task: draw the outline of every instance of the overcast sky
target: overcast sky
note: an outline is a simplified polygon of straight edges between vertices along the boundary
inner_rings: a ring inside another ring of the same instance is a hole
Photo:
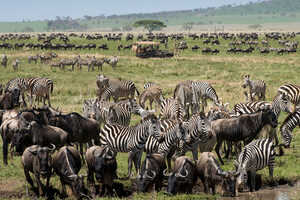
[[[215,7],[227,4],[238,4],[258,1],[256,0],[1,0],[0,21],[11,21],[32,20],[36,20],[53,19],[57,16],[69,16],[73,18],[78,18],[86,15],[95,16],[103,14],[105,15],[137,13],[145,13],[162,11],[179,10],[200,8],[211,7]]]

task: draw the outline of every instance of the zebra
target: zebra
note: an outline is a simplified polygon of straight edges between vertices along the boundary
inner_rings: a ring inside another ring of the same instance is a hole
[[[161,102],[160,101],[162,94],[162,89],[156,85],[152,85],[151,87],[148,87],[140,94],[139,99],[139,103],[142,108],[145,108],[145,103],[148,99],[150,103],[150,109],[154,108],[152,107],[153,101],[155,101],[157,106],[160,105]]]
[[[28,56],[28,62],[30,65],[32,61],[34,61],[36,65],[39,57],[39,54],[38,54],[34,56]]]
[[[184,139],[180,140],[179,145],[179,154],[184,155],[187,151],[191,150],[192,152],[193,157],[194,161],[198,161],[198,147],[200,143],[201,143],[205,144],[212,136],[211,122],[207,118],[204,113],[198,113],[194,115],[193,115],[188,121],[183,123],[183,128],[185,132],[185,136]]]
[[[237,189],[241,184],[246,183],[247,178],[247,174],[250,175],[250,190],[252,193],[255,188],[255,181],[256,171],[260,170],[268,166],[269,170],[269,175],[273,182],[273,172],[275,164],[275,157],[276,155],[273,143],[271,139],[259,139],[253,141],[244,147],[242,151],[239,155],[237,160],[233,162],[236,168],[237,182]]]
[[[103,100],[108,100],[112,95],[114,102],[117,102],[119,98],[119,97],[132,98],[130,99],[134,98],[135,90],[137,93],[137,95],[141,95],[140,94],[135,85],[132,81],[123,80],[117,79],[110,79],[106,77],[103,75],[99,75],[97,78],[97,85],[100,91],[100,99]]]
[[[18,71],[20,61],[18,60],[20,59],[16,59],[12,64],[12,67],[15,72]]]
[[[101,145],[110,149],[115,152],[132,152],[132,155],[136,155],[136,153],[141,151],[144,147],[147,140],[149,136],[153,135],[155,137],[159,140],[161,138],[160,123],[158,119],[157,119],[155,115],[149,115],[147,118],[135,126],[122,126],[115,124],[108,124],[110,123],[104,125],[100,132],[100,143]],[[137,172],[139,175],[140,165],[140,161],[136,167]],[[128,176],[131,177],[131,168],[128,167]]]
[[[189,120],[190,113],[189,111],[191,107],[192,114],[196,114],[196,110],[194,110],[193,97],[193,93],[192,88],[191,81],[186,81],[179,83],[175,88],[173,98],[176,99],[176,97],[183,107],[185,112],[184,114]]]
[[[119,58],[116,56],[112,56],[114,57],[106,58],[104,60],[107,64],[111,65],[113,69],[116,67],[118,62],[119,62]]]
[[[285,94],[291,103],[293,103],[295,107],[294,106],[294,111],[295,109],[298,105],[300,102],[300,87],[299,85],[291,84],[283,84],[285,85],[281,85],[278,89],[278,93],[281,94]]]
[[[144,87],[145,91],[148,87],[149,88],[153,86],[156,86],[157,84],[153,82],[146,82],[143,87]]]
[[[50,96],[53,92],[53,85],[54,85],[52,80],[47,78],[37,78],[33,83],[31,88],[30,86],[30,93],[31,107],[33,103],[33,95],[37,96],[36,97],[36,100],[40,100],[38,99],[41,98],[43,99],[43,103],[45,106],[45,100],[47,99],[49,107],[51,107]]]
[[[204,111],[204,110],[207,105],[207,99],[211,99],[217,107],[218,106],[220,105],[220,102],[217,94],[215,90],[209,83],[201,81],[192,81],[193,97],[193,104],[195,104],[197,108],[197,109],[194,110],[198,110],[199,102],[201,98],[202,109],[201,107],[203,113]]]
[[[249,92],[250,100],[253,101],[253,97],[256,96],[258,97],[258,100],[265,100],[266,86],[265,82],[262,80],[250,80],[250,75],[245,75],[244,78],[244,83],[242,85],[243,88],[249,87]]]
[[[184,110],[183,107],[178,100],[171,97],[165,99],[161,96],[160,102],[161,100],[160,111],[160,115],[159,115],[161,119],[168,119],[177,120],[178,122],[183,121],[184,114]]]
[[[7,66],[7,61],[8,63],[7,55],[6,54],[2,54],[1,59],[1,64],[5,69]]]
[[[285,148],[289,148],[292,140],[292,132],[294,128],[298,125],[300,125],[300,109],[297,109],[296,111],[288,115],[285,119],[280,128],[280,130],[282,138]]]
[[[12,79],[7,83],[4,91],[6,92],[13,91],[16,89],[20,90],[20,94],[22,98],[22,101],[25,107],[26,107],[25,95],[24,93],[29,90],[29,86],[28,79],[26,78],[14,78],[16,79]]]

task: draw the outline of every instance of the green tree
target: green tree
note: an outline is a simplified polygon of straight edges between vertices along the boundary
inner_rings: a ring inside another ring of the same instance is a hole
[[[158,20],[153,20],[149,19],[151,20],[141,20],[137,21],[132,25],[135,27],[143,27],[151,33],[152,31],[156,30],[160,30],[165,27],[167,26],[162,22]]]

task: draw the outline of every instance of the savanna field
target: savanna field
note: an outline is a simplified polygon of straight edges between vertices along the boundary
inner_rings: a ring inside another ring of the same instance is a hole
[[[0,82],[4,84],[14,77],[46,77],[54,80],[54,89],[51,99],[52,107],[58,108],[64,112],[77,112],[82,113],[82,104],[85,99],[96,97],[96,75],[103,74],[108,77],[125,79],[133,81],[141,93],[144,83],[151,81],[159,84],[163,90],[163,95],[167,97],[172,96],[175,86],[180,82],[186,80],[200,80],[209,82],[216,90],[223,103],[229,102],[230,109],[234,104],[245,101],[242,87],[243,75],[248,74],[254,79],[261,79],[265,81],[267,86],[266,100],[271,101],[276,94],[279,86],[285,83],[299,84],[300,64],[300,52],[280,55],[274,52],[264,55],[259,52],[256,46],[253,53],[248,54],[244,53],[231,54],[225,52],[229,47],[229,40],[220,39],[220,45],[204,45],[202,40],[192,40],[186,36],[184,39],[190,48],[180,52],[178,56],[171,58],[153,58],[145,59],[137,58],[131,50],[116,50],[119,44],[127,45],[135,41],[126,41],[123,36],[121,41],[94,40],[90,41],[75,37],[70,37],[70,43],[79,44],[94,43],[98,45],[106,43],[110,49],[106,51],[97,49],[93,50],[55,50],[58,56],[58,60],[62,58],[73,58],[79,55],[83,58],[87,56],[94,56],[98,58],[112,56],[119,56],[119,62],[115,69],[105,63],[102,71],[88,72],[84,65],[81,71],[76,66],[74,72],[67,70],[63,71],[58,68],[50,68],[49,64],[34,63],[28,64],[27,56],[49,51],[24,49],[14,50],[8,50],[0,49],[0,55],[5,53],[8,58],[8,68],[0,67]],[[3,166],[1,149],[0,160],[0,199],[32,199],[25,196],[25,178],[21,164],[20,157],[9,158],[7,166]],[[300,144],[299,127],[293,131],[293,139],[290,149],[285,149],[284,156],[276,157],[276,166],[274,170],[275,180],[285,179],[292,182],[300,178]],[[164,189],[157,193],[138,194],[134,193],[126,198],[131,199],[218,199],[220,195],[213,196],[204,194],[200,181],[192,195],[181,194],[171,197],[164,194]],[[118,165],[118,177],[125,177],[127,173],[127,153],[118,153],[117,159]],[[200,53],[204,47],[216,48],[220,50],[220,54],[214,55]],[[52,176],[51,185],[60,190],[61,186],[57,176]],[[126,190],[131,190],[133,180],[116,180],[124,184]],[[17,57],[20,61],[19,72],[13,72],[12,63]],[[233,170],[233,159],[225,160],[224,170]],[[279,118],[279,124],[277,131],[280,142],[279,126],[288,114],[282,112]],[[268,169],[257,172],[263,175],[263,180],[268,183]],[[35,38],[23,41],[11,40],[7,41],[13,44],[17,42],[38,42]],[[174,46],[174,41],[169,39],[168,50],[173,52]],[[269,44],[273,47],[279,47],[278,41],[270,40]],[[141,119],[135,115],[131,123],[136,124]],[[192,51],[190,47],[200,45],[200,50]],[[80,174],[86,174],[86,165],[80,170]],[[300,36],[296,36],[292,41],[300,41]],[[261,34],[258,40],[266,39]],[[62,43],[57,40],[53,40],[52,43]],[[165,49],[163,44],[160,49]],[[213,105],[209,100],[209,106]],[[0,144],[2,150],[2,140]],[[245,45],[243,48],[249,47]]]

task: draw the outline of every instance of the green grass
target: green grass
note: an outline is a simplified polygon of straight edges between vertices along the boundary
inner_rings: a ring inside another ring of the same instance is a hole
[[[279,86],[287,82],[299,84],[298,77],[300,70],[300,60],[299,53],[281,56],[274,53],[267,55],[261,55],[257,52],[248,55],[242,54],[233,55],[225,53],[229,41],[220,40],[222,45],[218,47],[222,52],[218,55],[203,55],[199,52],[193,52],[189,49],[181,53],[179,57],[167,59],[140,59],[135,57],[131,51],[123,51],[119,52],[115,49],[120,42],[108,42],[103,40],[95,42],[98,44],[107,43],[110,48],[108,51],[99,50],[55,51],[60,57],[73,57],[79,54],[83,57],[87,55],[94,55],[98,57],[113,55],[117,55],[121,58],[115,71],[109,65],[104,65],[102,73],[109,77],[121,78],[133,81],[141,92],[145,81],[152,81],[158,83],[163,89],[164,95],[171,96],[176,84],[184,80],[206,80],[212,84],[221,98],[223,102],[229,102],[231,108],[236,103],[244,101],[243,90],[241,86],[243,74],[249,73],[255,79],[264,79],[267,85],[267,100],[271,101],[276,94]],[[8,54],[9,61],[9,65],[7,69],[0,68],[0,82],[5,83],[12,78],[19,77],[26,77],[39,76],[51,78],[54,82],[54,92],[51,98],[53,107],[58,107],[67,112],[75,111],[81,113],[83,100],[88,98],[95,97],[96,93],[96,76],[99,72],[88,72],[84,66],[82,72],[76,68],[75,72],[66,71],[64,72],[57,69],[51,70],[49,66],[38,63],[37,65],[27,63],[27,56],[42,52],[38,50],[10,50],[8,51],[0,50],[0,54],[4,53]],[[300,142],[299,129],[296,127],[291,149],[285,151],[285,155],[276,159],[277,166],[274,173],[276,179],[284,178],[293,179],[298,179],[300,172],[300,160],[299,156],[300,152]],[[25,189],[25,180],[20,162],[20,157],[16,157],[12,160],[9,160],[9,165],[5,167],[2,163],[2,152],[0,155],[0,198],[4,191],[10,191],[24,193]],[[123,178],[127,173],[127,154],[121,153],[117,156],[118,164],[118,175]],[[130,199],[171,199],[171,198],[164,195],[163,192],[152,194],[134,194]],[[172,198],[173,199],[190,199],[209,198],[214,199],[218,197],[208,196],[201,193],[190,195],[178,195]],[[20,72],[13,72],[11,65],[12,61],[17,57],[21,59]],[[56,175],[51,180],[51,184],[60,190],[60,185]],[[77,44],[90,43],[82,39],[71,38],[72,42]],[[233,170],[232,160],[227,160],[224,169]],[[187,39],[188,44],[190,47],[195,44],[202,45],[202,41],[195,41]],[[268,179],[268,170],[264,169],[259,173],[263,174],[264,179]],[[131,188],[131,181],[121,181],[127,188]],[[283,121],[287,114],[281,114],[279,122]],[[86,166],[84,166],[80,173],[85,175],[86,171]],[[135,116],[132,125],[138,122],[139,118]],[[272,46],[278,47],[278,43],[272,42]],[[169,47],[172,48],[174,41],[170,41]],[[127,44],[132,43],[122,40],[122,44]],[[299,37],[295,39],[299,41]]]

